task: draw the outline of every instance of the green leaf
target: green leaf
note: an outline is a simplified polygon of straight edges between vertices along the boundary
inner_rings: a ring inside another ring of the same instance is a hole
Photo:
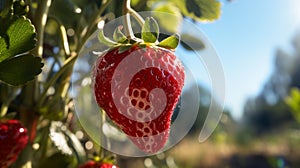
[[[154,18],[152,17],[148,17],[145,19],[145,23],[142,28],[142,40],[143,38],[144,42],[149,43],[155,43],[157,41],[159,34],[159,28],[158,24]]]
[[[205,46],[204,42],[200,39],[188,34],[182,34],[181,37],[181,43],[184,48],[188,50],[201,50],[205,48]]]
[[[177,34],[170,36],[159,43],[158,46],[169,49],[175,49],[177,47],[180,40],[180,36]]]
[[[124,52],[128,50],[133,46],[129,44],[130,45],[121,45],[118,50],[118,52],[119,54]]]
[[[33,55],[24,55],[22,56],[14,57],[6,60],[0,63],[0,81],[2,81],[8,84],[17,86],[18,85],[24,84],[29,81],[34,79],[34,77],[40,73],[41,73],[43,65],[42,61],[41,63],[41,58],[32,56]]]
[[[111,40],[104,35],[103,29],[101,29],[98,34],[98,38],[99,42],[103,43],[103,44],[111,47],[117,45],[117,43]]]
[[[24,17],[19,17],[21,18],[12,19],[7,29],[5,36],[0,36],[0,62],[4,61],[4,60],[19,54],[21,54],[30,50],[34,48],[36,43],[36,38],[35,40],[36,35],[35,30],[29,19],[27,19]]]
[[[184,15],[190,17],[195,20],[200,21],[211,21],[215,20],[219,18],[221,13],[221,4],[219,1],[215,0],[174,0],[174,2],[181,10]]]
[[[292,88],[290,92],[290,94],[285,100],[286,103],[289,107],[290,108],[293,115],[297,122],[300,123],[300,90],[297,88]]]
[[[189,13],[193,13],[195,16],[200,18],[202,16],[202,12],[199,5],[194,1],[196,0],[185,0],[186,4],[186,7]]]
[[[183,18],[182,17],[180,9],[173,4],[175,3],[169,2],[165,3],[159,2],[158,3],[154,5],[153,14],[154,16],[157,20],[160,26],[164,29],[169,32],[174,33],[178,32],[181,23]]]
[[[127,41],[127,37],[123,34],[121,30],[123,29],[123,26],[118,26],[115,30],[113,36],[114,41],[118,42],[119,43],[125,43]]]
[[[1,62],[2,55],[1,54],[2,53],[6,51],[7,49],[7,47],[6,42],[4,38],[0,36],[0,62]]]
[[[13,14],[18,16],[22,16],[27,14],[29,10],[28,4],[27,6],[23,0],[18,0],[20,1],[15,1],[13,4]]]

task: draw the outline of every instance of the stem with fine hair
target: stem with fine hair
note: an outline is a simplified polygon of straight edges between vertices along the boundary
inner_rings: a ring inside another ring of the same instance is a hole
[[[124,12],[124,14],[127,14],[128,13],[134,17],[141,26],[144,25],[145,22],[143,18],[133,9],[132,9],[130,4],[131,0],[125,0],[123,8]]]
[[[125,31],[128,38],[136,40],[136,37],[134,35],[131,24],[130,15],[131,15],[136,19],[140,26],[143,26],[145,22],[143,18],[134,10],[132,9],[130,4],[131,2],[131,0],[124,0],[123,5],[123,13],[125,16],[123,17],[125,17],[124,21],[125,27]]]

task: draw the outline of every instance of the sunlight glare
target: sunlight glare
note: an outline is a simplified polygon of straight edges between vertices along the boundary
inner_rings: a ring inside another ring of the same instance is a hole
[[[290,2],[288,5],[290,9],[289,12],[290,10],[290,15],[294,17],[291,19],[295,19],[295,23],[296,21],[297,23],[300,27],[300,1],[298,0],[290,0],[292,1],[287,1],[287,3]]]

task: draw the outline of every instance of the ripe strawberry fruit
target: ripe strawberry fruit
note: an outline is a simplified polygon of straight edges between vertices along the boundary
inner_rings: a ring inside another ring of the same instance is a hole
[[[147,153],[154,153],[163,148],[168,138],[170,127],[172,113],[178,101],[184,82],[184,69],[181,63],[170,49],[175,47],[167,43],[178,44],[178,37],[171,36],[157,45],[153,39],[147,42],[147,34],[143,37],[143,42],[137,42],[133,44],[117,44],[98,58],[94,67],[93,74],[93,85],[95,98],[98,104],[107,114],[110,118],[133,142],[140,149]],[[149,18],[145,24],[150,21],[157,23]],[[101,37],[102,40],[106,38]]]
[[[6,121],[0,121],[0,167],[2,168],[6,168],[14,162],[17,158],[19,154],[23,149],[26,145],[28,141],[28,137],[26,128],[24,128],[18,120],[8,120]]]
[[[101,163],[93,161],[88,161],[88,162],[79,166],[79,168],[118,168],[118,167],[112,164],[108,163]]]

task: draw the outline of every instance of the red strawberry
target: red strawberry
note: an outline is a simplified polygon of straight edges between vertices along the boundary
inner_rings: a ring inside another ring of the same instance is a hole
[[[86,163],[79,166],[79,168],[118,168],[118,167],[112,164],[108,163],[101,163],[93,161],[90,161]]]
[[[148,46],[142,49],[139,45],[135,45],[126,51],[120,53],[118,47],[107,52],[98,58],[94,71],[94,92],[98,105],[103,108],[112,121],[123,130],[136,145],[142,150],[148,153],[153,153],[163,148],[168,138],[172,113],[178,101],[184,82],[184,68],[173,52],[156,46]]]
[[[23,149],[26,145],[28,141],[28,137],[26,128],[25,128],[21,125],[19,121],[15,120],[10,120],[1,122],[0,123],[0,166],[1,168],[5,168],[12,164],[17,158],[19,154]]]

